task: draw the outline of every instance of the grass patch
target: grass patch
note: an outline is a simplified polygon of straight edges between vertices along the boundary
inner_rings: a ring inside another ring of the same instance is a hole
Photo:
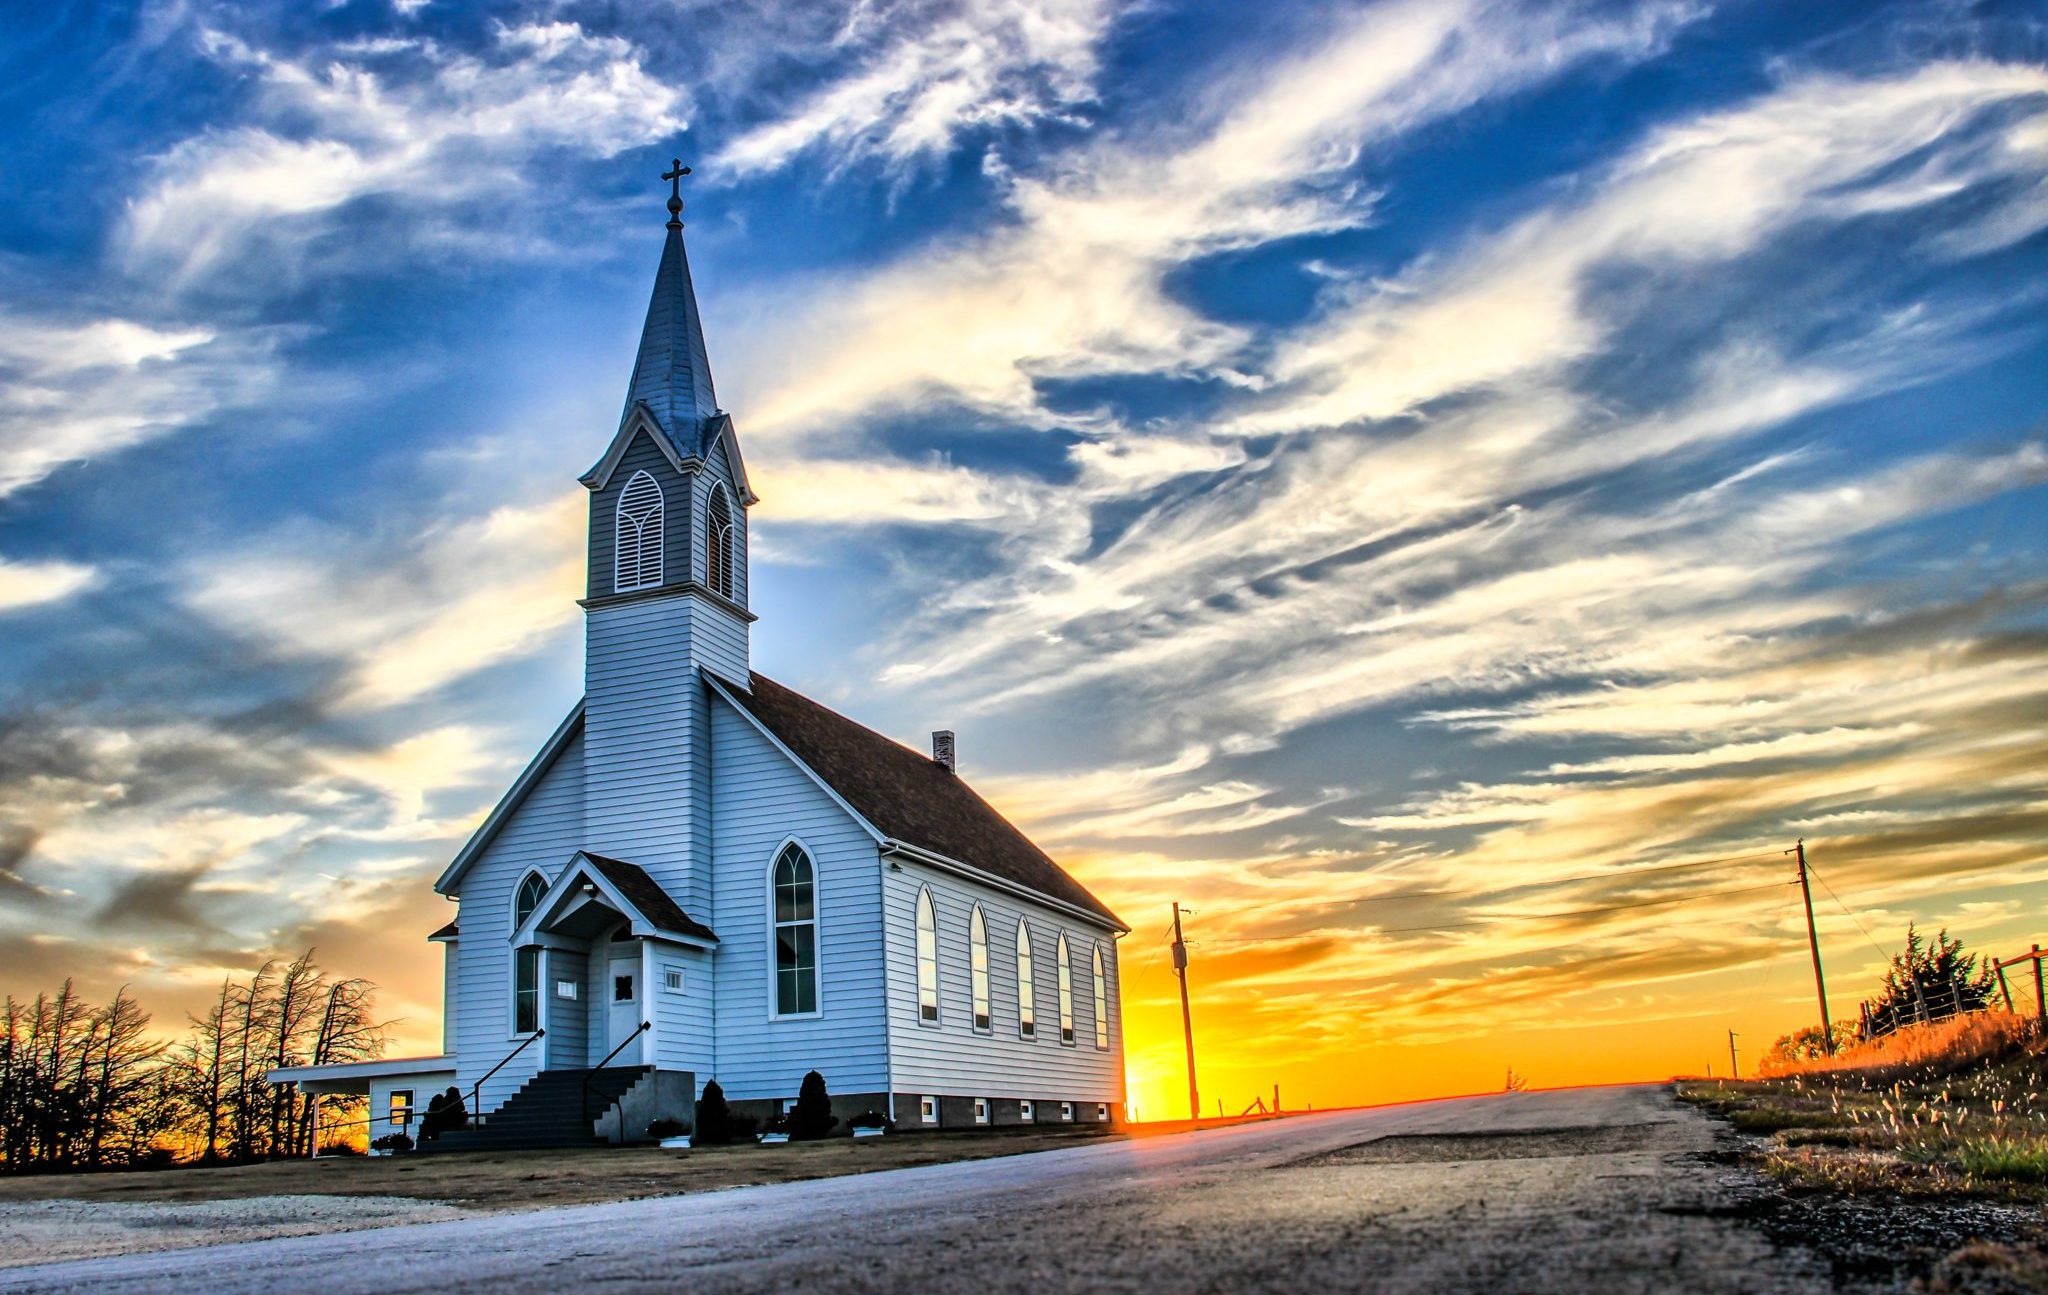
[[[1970,1176],[1997,1181],[2038,1184],[2048,1182],[2048,1148],[2038,1139],[2025,1141],[2003,1138],[1989,1138],[1965,1143],[1956,1149],[1954,1159],[1957,1167]]]

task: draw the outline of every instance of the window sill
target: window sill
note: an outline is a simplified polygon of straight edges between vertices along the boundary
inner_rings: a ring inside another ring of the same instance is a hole
[[[770,1013],[767,1018],[770,1023],[814,1020],[822,1019],[824,1015],[821,1009],[816,1011],[796,1013]]]

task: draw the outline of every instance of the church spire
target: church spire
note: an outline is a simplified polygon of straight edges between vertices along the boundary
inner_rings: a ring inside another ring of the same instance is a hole
[[[666,237],[621,422],[630,417],[636,404],[645,404],[680,456],[701,456],[717,408],[702,326],[682,237],[680,179],[691,172],[676,159],[661,178],[672,182]]]

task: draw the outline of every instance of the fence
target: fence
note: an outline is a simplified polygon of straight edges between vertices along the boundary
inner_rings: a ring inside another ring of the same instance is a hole
[[[1907,1026],[1949,1019],[1992,1008],[1994,996],[1990,988],[1977,989],[1954,982],[1928,990],[1915,982],[1913,1002],[1874,1009],[1867,999],[1862,1004],[1858,1036],[1861,1042],[1883,1037]],[[2043,1031],[2048,1031],[2048,994],[2044,994],[2043,961],[2048,955],[2037,942],[2027,952],[1991,963],[1997,979],[1997,995],[2006,1011],[2019,1012],[2005,969],[2032,962],[2035,994],[2034,1010]]]

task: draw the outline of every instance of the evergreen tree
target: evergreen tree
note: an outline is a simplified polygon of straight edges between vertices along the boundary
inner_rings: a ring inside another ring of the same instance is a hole
[[[1879,996],[1868,1005],[1872,1018],[1891,1023],[1945,1019],[1956,1014],[1980,1010],[1988,1006],[1995,986],[1995,972],[1988,964],[1980,966],[1979,955],[1966,952],[1960,939],[1951,938],[1944,927],[1930,944],[1909,924],[1906,948],[1891,959]]]
[[[806,1074],[801,1082],[798,1099],[790,1115],[790,1130],[792,1138],[799,1140],[813,1140],[826,1137],[838,1122],[831,1112],[831,1103],[824,1078],[818,1070],[812,1070]]]
[[[696,1124],[696,1142],[705,1145],[720,1145],[730,1140],[733,1126],[732,1114],[720,1084],[715,1079],[707,1082],[697,1105]]]

